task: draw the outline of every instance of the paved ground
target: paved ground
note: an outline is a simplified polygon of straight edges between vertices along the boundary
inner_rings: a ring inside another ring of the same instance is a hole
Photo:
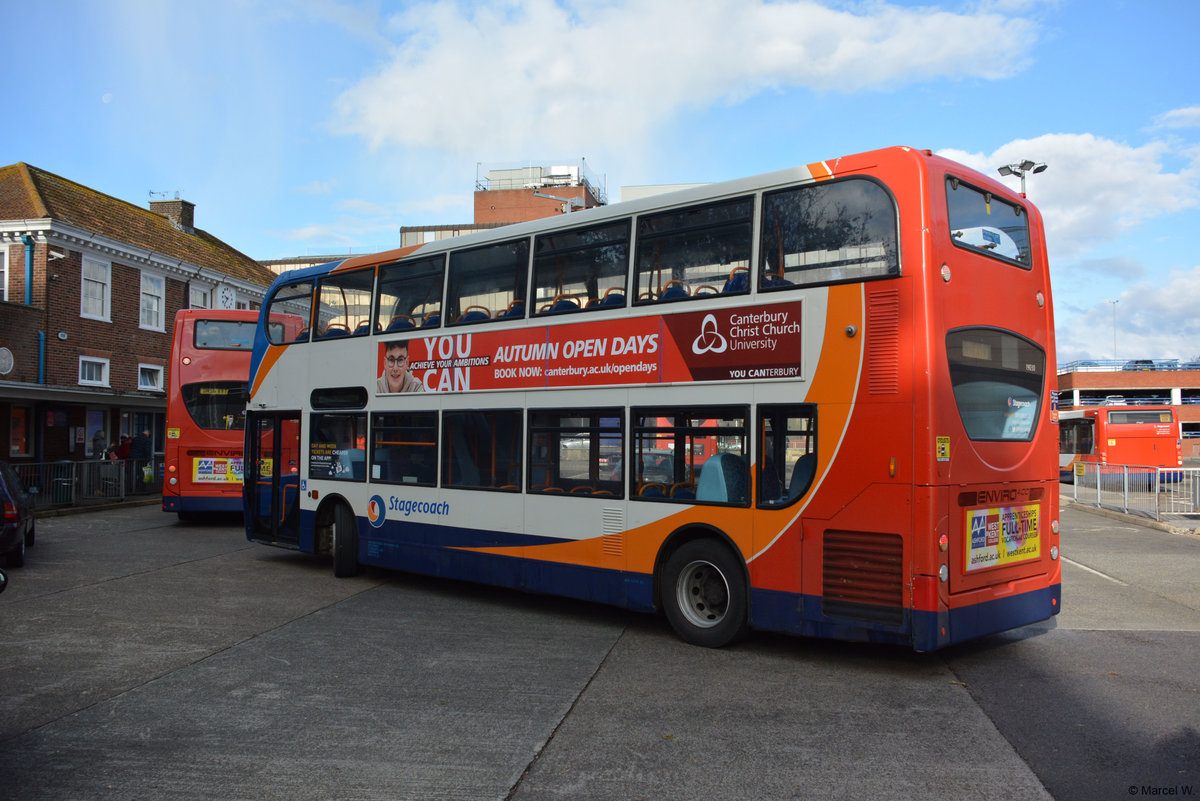
[[[785,799],[1093,799],[1137,796],[1143,788],[1200,786],[1198,741],[1200,633],[1200,541],[1072,510],[1064,511],[1064,610],[1056,626],[1038,626],[936,654],[920,655],[896,648],[763,636],[718,652],[683,645],[660,619],[584,604],[380,571],[338,581],[323,560],[247,543],[236,525],[182,525],[150,506],[39,521],[39,542],[0,600],[0,676],[7,698],[0,711],[0,799]]]

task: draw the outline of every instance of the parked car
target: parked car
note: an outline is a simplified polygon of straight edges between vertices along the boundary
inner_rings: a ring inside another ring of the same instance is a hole
[[[0,506],[2,513],[0,520],[0,557],[10,567],[21,567],[24,563],[25,550],[35,543],[35,519],[33,498],[26,490],[20,478],[8,463],[0,461]]]

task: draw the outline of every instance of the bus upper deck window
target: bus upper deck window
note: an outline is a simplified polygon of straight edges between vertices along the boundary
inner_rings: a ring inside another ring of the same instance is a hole
[[[1017,265],[1030,270],[1032,266],[1028,215],[1021,206],[1002,200],[991,193],[973,187],[952,176],[946,178],[946,191],[951,241],[958,247],[976,251]]]
[[[308,341],[312,306],[312,281],[285,285],[276,290],[268,303],[268,318],[272,323],[283,322],[282,326],[268,325],[266,331],[269,342],[274,345]]]

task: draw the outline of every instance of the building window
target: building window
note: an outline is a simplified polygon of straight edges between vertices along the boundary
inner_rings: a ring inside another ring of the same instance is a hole
[[[189,308],[206,309],[211,308],[211,288],[202,286],[191,286],[189,292]]]
[[[30,452],[30,446],[31,438],[30,425],[32,418],[32,412],[29,407],[13,406],[10,412],[10,435],[9,452],[10,456],[28,456]]]
[[[0,249],[0,300],[8,301],[8,282],[7,259],[7,253]]]
[[[89,357],[79,357],[79,378],[78,383],[81,385],[109,387],[109,360],[105,359]]]
[[[81,317],[110,321],[111,279],[111,264],[90,259],[84,257],[82,272]]]
[[[163,330],[163,312],[165,288],[165,279],[157,275],[142,273],[141,282],[140,325],[145,328],[161,331]]]
[[[155,391],[160,392],[164,390],[163,381],[164,369],[162,366],[146,364],[139,364],[138,373],[138,389],[145,391]]]

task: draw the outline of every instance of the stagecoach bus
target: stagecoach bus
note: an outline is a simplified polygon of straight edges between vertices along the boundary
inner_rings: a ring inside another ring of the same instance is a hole
[[[176,313],[169,376],[162,510],[177,513],[182,519],[209,512],[242,512],[243,450],[248,378],[253,344],[259,316],[258,311],[236,310],[185,309]],[[280,335],[289,330],[295,332],[302,327],[297,319],[277,319],[271,321]]]
[[[1168,405],[1139,406],[1116,404],[1064,411],[1060,413],[1060,477],[1062,481],[1073,482],[1076,465],[1084,463],[1163,468],[1178,468],[1183,466],[1181,427],[1175,409]],[[1178,481],[1179,473],[1165,476]]]
[[[352,575],[364,565],[470,580],[662,613],[688,643],[721,647],[752,628],[931,649],[1049,618],[1059,611],[1060,581],[1055,409],[1053,317],[1041,217],[1025,198],[986,176],[926,151],[895,147],[284,273],[269,289],[261,316],[296,315],[307,323],[294,337],[259,324],[250,373],[244,494],[249,540],[330,556],[336,575]]]

